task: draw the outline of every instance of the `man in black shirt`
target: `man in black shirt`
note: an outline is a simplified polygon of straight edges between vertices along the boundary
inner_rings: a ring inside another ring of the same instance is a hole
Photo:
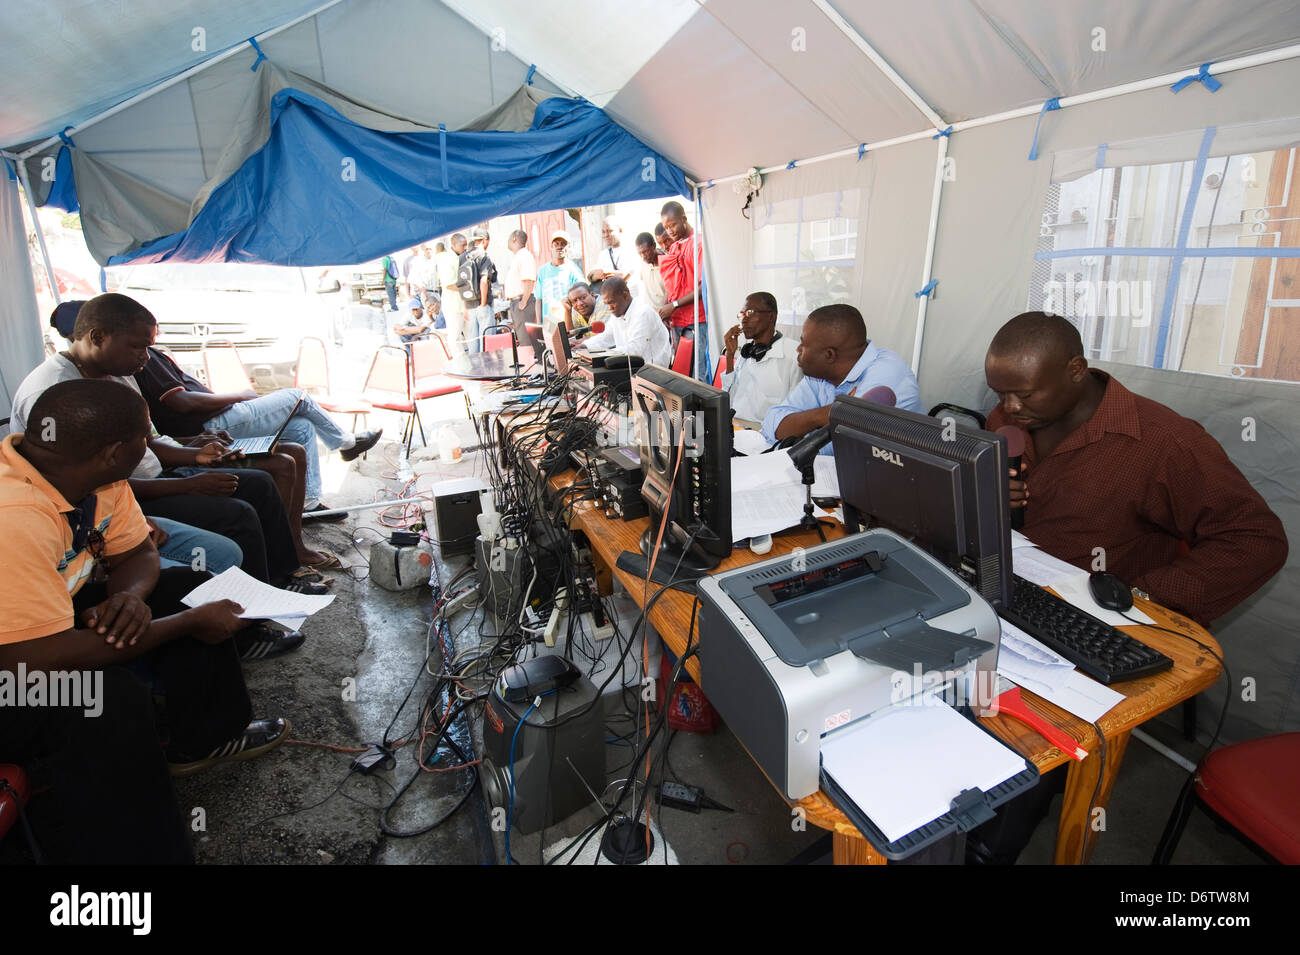
[[[475,284],[475,296],[465,299],[467,314],[465,329],[467,348],[470,353],[482,352],[482,339],[484,331],[493,324],[492,285],[497,279],[497,270],[487,251],[489,240],[489,234],[480,228],[471,232],[469,249],[461,256],[462,274],[467,264]]]

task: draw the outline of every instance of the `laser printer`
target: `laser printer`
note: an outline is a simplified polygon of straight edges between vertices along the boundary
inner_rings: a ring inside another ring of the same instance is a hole
[[[970,712],[982,713],[994,705],[1000,625],[993,607],[941,562],[889,530],[875,529],[703,578],[698,582],[701,689],[762,769],[790,800],[799,800],[823,789],[874,844],[892,858],[901,858],[953,829],[965,830],[992,816],[992,807],[1037,782],[1033,765],[992,792],[966,791],[953,813],[901,846],[891,846],[857,807],[840,798],[822,770],[822,747],[837,734],[850,732],[896,707],[917,704],[970,706]]]

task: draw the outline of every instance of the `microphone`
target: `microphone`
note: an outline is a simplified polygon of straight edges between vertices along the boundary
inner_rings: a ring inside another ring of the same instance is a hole
[[[802,471],[808,470],[819,451],[832,439],[832,425],[828,424],[806,434],[788,449],[788,453],[795,467]]]
[[[602,334],[606,327],[603,321],[598,320],[590,323],[590,327],[593,334]]]
[[[887,386],[882,385],[871,388],[861,396],[863,400],[883,405],[892,407],[896,405],[897,397],[894,391]]]
[[[1025,446],[1025,435],[1022,430],[1010,425],[1005,425],[997,429],[996,433],[1004,436],[1007,442],[1008,458],[1008,466],[1017,472],[1018,479],[1023,479],[1020,474],[1022,458]],[[1013,529],[1021,529],[1024,523],[1026,508],[1011,508],[1011,525]]]

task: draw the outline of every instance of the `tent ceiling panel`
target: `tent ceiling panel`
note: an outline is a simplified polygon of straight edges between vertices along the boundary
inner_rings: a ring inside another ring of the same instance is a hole
[[[12,146],[50,136],[69,125],[76,124],[255,35],[284,24],[321,6],[325,0],[224,0],[220,3],[155,0],[128,3],[93,0],[10,0],[5,6],[7,28],[0,36],[0,63],[5,63],[3,100],[0,104],[0,143]],[[202,27],[206,50],[194,51],[194,29]]]
[[[1241,0],[1231,3],[1194,3],[1172,0],[1098,4],[1095,0],[1062,0],[1033,4],[1017,0],[909,0],[904,14],[895,0],[832,0],[836,8],[928,102],[950,122],[986,116],[1060,96],[1090,92],[1185,69],[1194,73],[1198,65],[1300,43],[1300,6],[1293,0]],[[1093,49],[1099,30],[1104,30],[1104,50]]]
[[[669,46],[655,55],[605,108],[611,116],[698,179],[723,176],[754,166],[772,165],[844,147],[856,140],[811,106],[807,99],[770,69],[757,62],[754,53],[714,17],[701,15],[690,20],[673,38]]]
[[[526,64],[531,63],[564,87],[602,108],[699,9],[695,0],[658,0],[630,3],[625,0],[567,0],[562,4],[543,2],[523,4],[516,0],[443,0],[446,4],[493,42],[518,56]],[[434,54],[441,57],[446,47],[438,40]]]
[[[752,60],[745,71],[731,77],[746,84],[754,71],[773,70],[806,99],[810,111],[819,113],[844,133],[840,146],[912,133],[927,126],[928,120],[859,49],[821,13],[805,0],[794,3],[784,0],[712,0],[703,8],[748,47]]]

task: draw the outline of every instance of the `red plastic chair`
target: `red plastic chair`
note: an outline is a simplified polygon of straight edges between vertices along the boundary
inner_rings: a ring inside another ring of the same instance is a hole
[[[327,411],[338,414],[349,414],[353,415],[352,430],[357,431],[358,416],[367,416],[374,409],[370,403],[360,398],[334,396],[330,391],[328,356],[325,344],[320,338],[308,337],[301,340],[295,371],[295,387],[308,392],[319,405]]]
[[[693,340],[684,338],[679,341],[673,361],[671,370],[688,377],[692,375],[693,349]]]
[[[1208,753],[1182,791],[1157,848],[1153,864],[1168,864],[1194,805],[1199,804],[1277,862],[1289,865],[1300,864],[1300,731],[1259,738],[1223,747]]]
[[[202,355],[207,386],[216,394],[232,394],[253,389],[253,385],[247,374],[233,342],[227,341],[205,341],[202,347]]]
[[[726,359],[725,355],[719,359],[712,381],[713,387],[721,389]]]
[[[406,349],[396,346],[384,345],[376,351],[363,388],[365,398],[373,408],[396,411],[406,415],[402,436],[402,441],[409,457],[415,426],[419,426],[422,441],[427,447],[427,442],[419,416],[418,404],[412,396],[410,361]]]
[[[409,345],[411,353],[414,398],[418,400],[464,391],[460,381],[443,374],[443,370],[450,359],[444,343],[438,337],[412,341]]]

